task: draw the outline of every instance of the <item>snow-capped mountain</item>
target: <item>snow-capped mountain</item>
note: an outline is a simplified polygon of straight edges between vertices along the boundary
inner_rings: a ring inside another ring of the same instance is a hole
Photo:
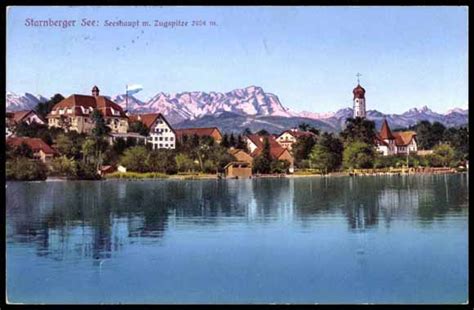
[[[10,92],[6,92],[6,111],[17,111],[33,109],[39,102],[45,102],[49,100],[41,95],[34,95],[30,93],[17,94]]]
[[[129,110],[139,113],[148,112],[158,112],[164,114],[172,122],[179,122],[185,120],[191,120],[202,117],[206,115],[212,115],[224,112],[231,112],[239,115],[262,116],[279,116],[286,117],[297,116],[281,104],[277,96],[273,94],[264,92],[261,87],[251,86],[241,89],[236,89],[226,93],[214,92],[207,93],[198,91],[177,93],[169,94],[160,92],[154,96],[146,103],[142,103],[129,95]],[[118,102],[123,105],[125,100],[122,96]]]
[[[197,91],[176,93],[171,94],[160,92],[144,102],[133,96],[128,96],[128,110],[133,113],[161,113],[167,118],[169,122],[177,127],[204,126],[218,126],[237,131],[243,128],[260,128],[274,131],[285,126],[291,126],[303,121],[325,130],[338,131],[342,129],[347,118],[353,116],[353,110],[348,107],[335,112],[319,113],[307,111],[297,112],[284,107],[277,96],[271,93],[266,93],[261,87],[250,86],[242,89],[236,89],[226,93]],[[453,126],[466,125],[468,121],[468,109],[453,108],[444,113],[437,113],[425,106],[419,108],[413,108],[401,114],[385,114],[376,110],[367,110],[367,118],[375,121],[377,128],[386,118],[392,129],[410,127],[422,119],[432,122],[438,121],[448,127]],[[48,101],[45,97],[30,94],[18,95],[11,93],[6,94],[6,111],[15,111],[34,108],[38,102]],[[109,98],[124,108],[126,99],[125,95],[117,95]],[[226,122],[225,126],[222,122]]]

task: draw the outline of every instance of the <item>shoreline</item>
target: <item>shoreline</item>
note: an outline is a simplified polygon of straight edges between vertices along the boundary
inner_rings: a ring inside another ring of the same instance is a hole
[[[221,178],[214,174],[188,175],[166,175],[158,177],[145,177],[141,178],[131,177],[105,177],[99,180],[88,180],[72,179],[65,177],[49,177],[44,180],[23,181],[11,180],[6,180],[6,182],[57,182],[80,181],[105,181],[114,180],[135,181],[144,180],[142,181],[161,180],[177,180],[181,181],[198,180],[235,180],[258,179],[273,179],[286,178],[290,179],[305,178],[311,178],[318,177],[322,178],[345,177],[363,177],[386,176],[408,176],[431,175],[459,174],[468,173],[468,169],[464,171],[442,171],[399,173],[401,172],[382,172],[364,173],[336,172],[325,174],[279,174],[257,175],[247,178],[237,178],[231,177],[225,178]]]

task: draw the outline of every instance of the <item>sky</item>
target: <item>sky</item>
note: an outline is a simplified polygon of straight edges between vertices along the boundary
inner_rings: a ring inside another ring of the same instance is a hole
[[[144,90],[134,96],[145,101],[159,92],[174,93],[186,91],[225,92],[254,85],[278,96],[283,105],[295,111],[328,112],[352,106],[352,90],[357,84],[356,73],[361,72],[360,83],[366,90],[366,105],[368,110],[375,109],[385,113],[401,113],[411,108],[427,105],[436,112],[444,112],[453,107],[468,108],[468,8],[459,6],[439,7],[245,7],[99,7],[9,7],[7,13],[7,91],[21,94],[27,92],[50,97],[58,92],[66,96],[73,94],[89,94],[93,85],[99,86],[102,95],[115,95],[124,93],[126,84],[141,84]],[[75,25],[66,28],[55,26],[28,26],[32,20],[75,20]],[[106,26],[107,21],[120,21],[127,22],[139,21],[138,27]],[[188,22],[187,26],[164,27],[155,25],[155,21],[165,22],[177,21]],[[96,21],[97,26],[82,25],[82,19]],[[192,26],[192,21],[206,21],[206,26]],[[149,22],[151,26],[144,26],[142,22]]]

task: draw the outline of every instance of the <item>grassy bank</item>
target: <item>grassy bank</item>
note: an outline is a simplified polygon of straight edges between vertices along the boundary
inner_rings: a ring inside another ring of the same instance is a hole
[[[165,179],[169,178],[169,176],[165,174],[161,173],[151,172],[144,173],[132,172],[115,172],[110,174],[106,174],[104,178],[107,179]]]

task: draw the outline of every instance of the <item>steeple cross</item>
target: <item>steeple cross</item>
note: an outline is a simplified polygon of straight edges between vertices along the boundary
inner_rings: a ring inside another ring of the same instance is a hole
[[[362,74],[358,73],[356,74],[357,78],[358,84],[360,84],[360,79],[359,79],[361,75],[362,77]]]

